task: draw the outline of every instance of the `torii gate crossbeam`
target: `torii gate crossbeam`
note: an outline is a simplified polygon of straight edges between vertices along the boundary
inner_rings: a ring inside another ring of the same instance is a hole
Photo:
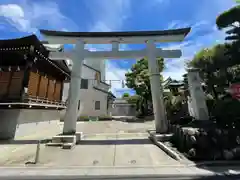
[[[86,57],[90,59],[114,59],[131,59],[142,58],[147,56],[147,49],[142,49],[144,50],[132,51],[92,51],[84,50],[84,57]],[[159,48],[156,48],[156,57],[174,58],[178,58],[182,56],[181,50],[163,50]],[[53,60],[66,59],[72,59],[72,57],[71,57],[73,52],[67,53],[69,52],[50,52],[50,54],[49,58]]]
[[[180,50],[172,50],[168,51],[156,48],[155,42],[169,42],[182,41],[189,32],[191,28],[183,28],[185,29],[180,29],[160,31],[116,32],[66,32],[42,30],[39,30],[51,44],[76,44],[75,49],[70,53],[51,53],[52,60],[62,57],[62,58],[71,59],[73,62],[69,92],[69,100],[64,122],[63,134],[74,134],[76,131],[76,125],[78,108],[78,104],[80,97],[80,93],[79,89],[81,81],[81,68],[84,59],[92,58],[93,59],[110,59],[147,57],[149,65],[150,79],[152,96],[154,111],[155,124],[157,133],[166,133],[168,130],[168,125],[166,117],[166,112],[164,107],[162,87],[160,81],[160,74],[156,58],[159,56],[165,58],[178,58],[182,55]],[[122,43],[136,43],[140,44],[147,43],[147,48],[140,51],[119,51],[118,44]],[[110,44],[114,45],[112,51],[92,52],[84,49],[85,44]]]

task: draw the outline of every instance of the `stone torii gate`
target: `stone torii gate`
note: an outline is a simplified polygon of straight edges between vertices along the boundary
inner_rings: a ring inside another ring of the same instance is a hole
[[[166,133],[168,129],[168,125],[164,106],[162,89],[160,81],[160,74],[157,62],[156,57],[171,58],[177,58],[181,57],[181,50],[163,50],[156,47],[155,43],[166,42],[178,42],[183,41],[186,35],[190,32],[190,28],[182,28],[184,29],[179,29],[159,31],[146,31],[124,32],[66,32],[58,31],[40,30],[40,32],[50,44],[75,44],[74,49],[70,52],[50,52],[50,59],[71,59],[73,63],[71,77],[69,92],[69,101],[64,119],[63,135],[75,134],[76,130],[77,115],[80,96],[81,71],[84,58],[85,59],[126,59],[147,57],[149,65],[150,79],[154,113],[156,132],[159,133]],[[84,48],[86,44],[112,44],[112,51],[96,51],[92,52]],[[146,49],[135,51],[119,51],[119,44],[146,44]]]

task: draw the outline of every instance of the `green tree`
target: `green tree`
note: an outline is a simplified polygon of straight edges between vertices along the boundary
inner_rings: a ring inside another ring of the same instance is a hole
[[[122,98],[126,98],[130,97],[129,93],[124,93],[122,96]]]
[[[151,97],[150,77],[150,76],[148,68],[148,62],[146,58],[144,58],[138,61],[132,66],[131,71],[125,74],[126,78],[126,86],[135,90],[137,95],[140,96],[139,101],[143,102],[140,104],[144,104],[145,107],[143,109],[147,110],[147,103],[152,100]],[[164,62],[163,58],[158,58],[159,70],[161,73],[164,67]],[[160,81],[162,80],[162,76],[159,80]]]
[[[227,54],[225,55],[232,59],[231,60],[232,66],[235,65],[239,64],[240,48],[240,5],[236,5],[238,6],[233,7],[219,15],[216,20],[216,25],[217,25],[219,29],[227,29],[226,33],[227,33],[226,41],[227,40],[231,40],[231,44],[229,44],[229,50]],[[236,69],[238,70],[239,68],[234,68],[232,71],[236,71]]]
[[[225,11],[217,17],[216,21],[216,25],[217,25],[219,29],[229,28],[231,29],[226,32],[229,35],[226,38],[226,40],[237,40],[237,42],[240,38],[240,25],[239,27],[240,21],[240,5],[238,5],[234,7],[226,11]]]
[[[207,48],[203,49],[196,54],[193,59],[189,64],[190,67],[196,68],[200,70],[200,75],[202,79],[206,84],[208,88],[207,89],[208,93],[211,93],[217,100],[218,96],[218,95],[215,84],[216,85],[217,83],[223,92],[224,88],[224,87],[227,83],[227,68],[229,63],[229,59],[225,56],[227,50],[228,44],[220,44],[211,48]],[[220,85],[221,82],[221,87]]]
[[[127,98],[127,102],[130,104],[137,104],[138,100],[139,100],[139,96],[137,95],[132,95],[134,96],[130,96]]]

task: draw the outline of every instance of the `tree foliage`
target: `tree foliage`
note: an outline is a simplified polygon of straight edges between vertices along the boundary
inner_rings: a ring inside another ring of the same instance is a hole
[[[216,25],[217,25],[219,29],[229,28],[231,29],[226,32],[228,34],[226,38],[226,40],[230,40],[239,41],[240,37],[240,25],[239,27],[240,21],[240,5],[238,5],[224,12],[217,17],[216,21]]]
[[[126,85],[127,87],[135,90],[137,97],[134,99],[137,99],[137,103],[136,101],[137,106],[137,110],[139,110],[141,115],[145,114],[146,116],[149,106],[149,104],[152,100],[151,91],[150,80],[150,76],[148,68],[148,60],[145,58],[142,59],[138,61],[132,66],[131,71],[125,74],[126,78]],[[157,58],[158,63],[159,67],[159,70],[161,73],[164,67],[164,62],[163,58]],[[160,81],[163,79],[161,78],[158,80]]]
[[[146,58],[144,58],[138,61],[132,66],[131,71],[125,74],[126,78],[126,86],[135,90],[137,95],[141,96],[148,100],[151,100],[151,94],[150,79],[148,67],[148,62]],[[161,73],[164,67],[164,63],[163,58],[158,58],[159,69]]]
[[[236,22],[239,22],[240,20],[240,5],[238,5],[234,7],[226,11],[225,11],[219,15],[216,19],[216,24],[219,28],[220,29],[225,28],[230,26],[234,26],[232,25]]]
[[[207,86],[207,91],[212,94],[216,99],[217,97],[217,91],[222,92],[224,92],[224,88],[229,85],[229,80],[231,75],[231,71],[229,71],[229,67],[233,67],[236,63],[230,54],[231,44],[226,43],[224,44],[219,44],[211,48],[207,48],[203,49],[198,53],[195,55],[192,61],[190,61],[189,66],[191,67],[198,68],[200,71],[200,75],[203,80]],[[216,89],[216,85],[218,85],[217,87]]]
[[[130,97],[129,93],[124,93],[122,96],[122,98],[126,98]]]

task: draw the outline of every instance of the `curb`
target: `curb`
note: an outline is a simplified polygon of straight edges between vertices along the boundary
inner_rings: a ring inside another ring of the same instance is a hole
[[[186,163],[182,163],[188,167],[202,167],[206,166],[211,167],[215,167],[232,166],[240,166],[240,162],[239,160],[229,161],[225,160],[227,161],[208,161],[198,162]],[[159,141],[157,141],[156,137],[149,131],[148,130],[149,136],[150,134],[149,139],[162,150],[168,155],[174,159],[181,162],[183,159],[176,153],[161,142]]]
[[[155,137],[150,132],[150,136],[149,139],[152,140],[155,145],[156,145],[168,155],[174,159],[178,161],[181,161],[182,160],[178,154],[173,151],[165,145],[159,141],[157,141]]]

